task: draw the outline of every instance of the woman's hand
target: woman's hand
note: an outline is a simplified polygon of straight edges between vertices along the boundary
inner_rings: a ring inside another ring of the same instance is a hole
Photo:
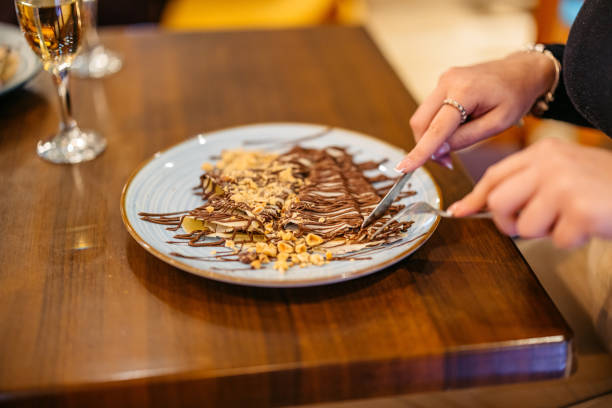
[[[545,55],[535,52],[518,52],[503,59],[467,67],[453,68],[442,75],[436,88],[417,110],[410,121],[414,136],[417,143],[414,149],[398,164],[397,169],[404,172],[411,171],[425,163],[431,157],[451,161],[446,156],[450,151],[460,149],[500,132],[514,124],[530,110],[536,99],[547,92],[554,81],[555,69],[553,62]],[[465,124],[461,125],[461,115],[455,107],[442,104],[446,98],[451,98],[462,104],[470,118]]]
[[[557,246],[564,248],[576,247],[582,244],[590,237],[612,238],[612,152],[547,138],[511,156],[490,167],[474,188],[472,192],[449,208],[457,217],[474,213],[486,205],[493,214],[494,221],[500,230],[509,235],[517,235],[527,238],[536,238],[550,235]]]

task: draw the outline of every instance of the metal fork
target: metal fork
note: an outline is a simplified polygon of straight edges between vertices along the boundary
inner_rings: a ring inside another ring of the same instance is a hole
[[[492,218],[492,213],[483,211],[475,213],[464,217],[455,217],[451,212],[438,209],[423,201],[415,202],[409,204],[401,210],[394,216],[375,231],[371,238],[373,238],[385,228],[394,221],[396,221],[404,217],[417,214],[431,214],[447,218]]]

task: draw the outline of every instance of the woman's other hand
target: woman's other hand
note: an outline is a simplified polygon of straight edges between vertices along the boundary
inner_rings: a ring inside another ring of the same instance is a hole
[[[473,213],[486,206],[493,214],[494,221],[500,230],[509,235],[530,238],[551,236],[556,245],[563,248],[571,248],[581,245],[590,237],[612,238],[612,152],[601,149],[582,146],[554,139],[545,139],[503,160],[489,168],[472,192],[449,208],[458,217]]]
[[[545,55],[535,52],[517,52],[503,59],[466,67],[452,68],[441,76],[437,86],[415,112],[410,121],[416,143],[414,149],[397,165],[397,169],[404,172],[411,171],[425,163],[431,157],[442,158],[452,151],[466,147],[478,141],[498,133],[513,125],[530,110],[536,99],[547,92],[554,81],[555,69],[553,62]],[[443,103],[448,97],[461,104],[470,118],[466,123],[461,124],[461,114],[457,108]]]

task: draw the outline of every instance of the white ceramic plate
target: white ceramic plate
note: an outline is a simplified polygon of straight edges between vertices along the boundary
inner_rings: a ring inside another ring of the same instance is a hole
[[[403,151],[374,138],[347,130],[316,125],[285,123],[273,123],[244,126],[198,135],[155,155],[136,170],[125,185],[121,199],[122,218],[130,234],[148,251],[160,259],[180,269],[215,280],[246,285],[270,287],[294,287],[320,285],[352,279],[378,271],[399,261],[418,249],[434,231],[439,221],[438,217],[427,215],[416,216],[405,237],[382,251],[369,255],[370,259],[347,261],[333,261],[323,266],[293,267],[284,273],[274,270],[270,264],[258,270],[249,269],[247,265],[236,262],[204,261],[169,255],[173,252],[192,257],[210,257],[212,249],[219,252],[227,249],[210,247],[194,247],[167,243],[175,233],[166,230],[165,226],[144,221],[138,216],[139,212],[166,213],[193,209],[203,204],[201,198],[195,195],[192,188],[199,183],[202,162],[213,162],[222,150],[240,148],[265,150],[282,152],[288,150],[298,140],[302,146],[320,148],[333,145],[348,147],[356,162],[389,160],[388,165],[381,165],[379,169],[389,175],[398,176],[391,168],[405,155]],[[425,169],[418,169],[410,180],[410,189],[418,193],[401,201],[405,203],[418,200],[426,201],[437,208],[441,207],[440,190],[430,175]]]
[[[18,88],[22,86],[35,76],[41,70],[42,65],[38,58],[29,47],[19,27],[12,25],[0,23],[0,44],[8,45],[19,53],[19,66],[14,76],[8,80],[8,82],[0,86],[0,96]]]

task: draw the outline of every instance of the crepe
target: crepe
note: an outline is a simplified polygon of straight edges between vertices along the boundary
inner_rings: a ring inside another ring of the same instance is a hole
[[[282,154],[257,151],[235,150],[224,151],[216,164],[205,163],[197,190],[205,204],[183,214],[139,214],[144,220],[169,225],[173,230],[183,229],[184,234],[177,234],[175,238],[186,241],[192,246],[212,246],[204,237],[218,238],[212,244],[232,248],[235,259],[257,268],[266,263],[273,262],[275,268],[283,271],[292,266],[320,265],[339,258],[341,254],[397,239],[409,228],[412,222],[393,222],[372,241],[372,234],[402,207],[398,205],[392,206],[387,215],[366,229],[360,229],[364,219],[369,215],[394,180],[379,173],[371,178],[365,174],[378,168],[378,164],[371,162],[355,164],[351,155],[342,147],[315,149],[296,146]],[[404,193],[399,199],[413,193]]]

